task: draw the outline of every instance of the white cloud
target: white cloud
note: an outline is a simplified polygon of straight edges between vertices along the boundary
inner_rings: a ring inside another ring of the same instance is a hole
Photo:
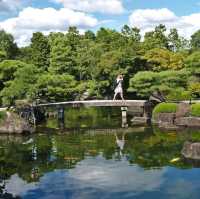
[[[19,0],[0,0],[0,13],[8,13],[6,12],[16,11],[19,7],[20,9],[21,3],[21,1]]]
[[[52,0],[52,1],[57,3],[61,3],[65,6],[64,7],[76,10],[87,12],[96,12],[110,14],[119,14],[123,13],[125,9],[124,8],[121,0]]]
[[[92,16],[86,14],[82,12],[78,12],[71,10],[67,8],[63,8],[59,10],[53,8],[35,9],[37,8],[28,7],[23,10],[19,13],[18,17],[8,19],[2,22],[0,22],[0,29],[3,29],[8,32],[14,35],[14,37],[19,46],[23,46],[28,44],[27,43],[29,42],[33,32],[35,32],[40,31],[45,33],[61,31],[62,32],[67,30],[67,27],[72,26],[76,26],[81,29],[90,28],[94,27],[98,24],[98,20]]]
[[[185,37],[188,38],[196,31],[200,29],[200,20],[199,22],[200,17],[200,13],[196,13],[186,16],[176,16],[173,12],[166,8],[161,8],[163,9],[141,9],[133,11],[129,18],[129,22],[131,26],[135,26],[139,27],[142,31],[143,34],[148,31],[150,31],[154,29],[156,25],[163,24],[169,29],[172,28],[177,28],[180,34]]]

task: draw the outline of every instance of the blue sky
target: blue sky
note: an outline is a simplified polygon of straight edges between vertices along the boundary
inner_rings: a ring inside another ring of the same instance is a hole
[[[0,29],[3,29],[13,34],[17,43],[21,46],[27,45],[29,42],[33,32],[40,31],[46,34],[53,31],[66,31],[68,26],[72,25],[76,26],[83,32],[88,29],[96,31],[98,28],[102,26],[119,30],[125,24],[132,26],[136,26],[140,28],[142,34],[153,29],[157,25],[161,23],[165,24],[168,29],[173,28],[177,28],[182,36],[189,38],[192,34],[200,28],[200,0],[192,0],[188,1],[178,0],[0,0]]]

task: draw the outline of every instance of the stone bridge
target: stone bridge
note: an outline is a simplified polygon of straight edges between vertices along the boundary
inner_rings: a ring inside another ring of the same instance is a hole
[[[101,100],[89,100],[87,101],[73,101],[59,102],[51,103],[37,104],[33,106],[36,108],[40,108],[45,109],[52,108],[57,110],[59,112],[57,113],[59,121],[64,121],[64,112],[65,108],[70,107],[75,107],[73,108],[82,107],[117,107],[121,108],[122,114],[122,127],[126,127],[127,125],[127,111],[130,107],[134,112],[135,109],[136,113],[138,111],[145,117],[146,117],[150,114],[146,113],[148,112],[146,108],[148,103],[147,102],[146,100]]]

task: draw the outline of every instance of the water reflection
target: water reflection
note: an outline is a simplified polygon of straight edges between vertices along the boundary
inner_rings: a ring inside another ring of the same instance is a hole
[[[133,129],[129,132],[107,133],[102,130],[101,132],[90,131],[90,133],[86,132],[56,135],[58,134],[40,134],[29,137],[15,137],[8,136],[0,137],[0,148],[1,194],[10,193],[13,198],[18,195],[23,198],[108,198],[147,198],[146,193],[158,197],[167,198],[164,194],[160,192],[162,190],[167,196],[174,195],[181,198],[175,191],[175,187],[179,192],[184,191],[181,186],[185,187],[194,182],[199,184],[200,180],[195,176],[200,173],[199,169],[192,169],[193,165],[185,161],[181,157],[180,151],[185,140],[200,140],[199,132],[174,134],[173,132],[165,133],[155,130],[144,129],[139,132],[142,128],[138,128],[138,132]],[[197,190],[198,185],[194,190],[191,186],[191,194],[200,194]],[[171,162],[172,158],[180,157],[180,160],[176,162]],[[1,195],[2,199],[5,196]]]
[[[102,108],[104,107],[99,108],[95,108],[89,107],[91,108],[78,107],[80,108],[65,108],[64,115],[63,119],[58,119],[56,115],[56,117],[51,117],[47,120],[46,125],[46,126],[50,128],[68,129],[77,128],[75,129],[86,128],[97,128],[108,127],[112,128],[121,127],[127,127],[127,121],[126,117],[122,117],[122,113],[120,107],[111,108]],[[54,110],[47,110],[50,111],[56,111]]]
[[[124,155],[122,153],[124,148],[125,142],[125,134],[123,131],[122,136],[122,137],[120,140],[117,134],[115,132],[116,142],[116,143],[119,149],[119,156],[121,157]]]

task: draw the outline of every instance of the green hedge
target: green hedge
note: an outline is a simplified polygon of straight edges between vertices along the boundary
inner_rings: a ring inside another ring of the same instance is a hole
[[[159,113],[175,113],[177,110],[178,105],[175,103],[160,103],[162,104],[158,104],[154,109],[153,112],[153,116],[154,116]]]
[[[191,116],[198,117],[200,117],[200,103],[196,103],[197,104],[193,104],[191,107]]]
[[[0,111],[0,123],[3,122],[6,117],[6,112],[4,111]]]

